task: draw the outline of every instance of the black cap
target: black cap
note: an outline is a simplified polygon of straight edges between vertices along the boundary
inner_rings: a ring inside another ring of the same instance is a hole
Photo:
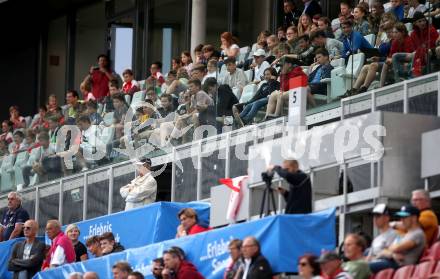
[[[425,19],[426,21],[426,19],[423,13],[418,11],[414,13],[412,20],[413,23],[421,19]]]
[[[395,215],[403,218],[404,217],[414,216],[418,216],[420,212],[417,208],[411,205],[405,205],[401,207],[400,211],[396,212],[396,214]]]

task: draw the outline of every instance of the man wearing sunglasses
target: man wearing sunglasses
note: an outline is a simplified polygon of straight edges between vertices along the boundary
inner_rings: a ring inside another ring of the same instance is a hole
[[[13,249],[8,265],[8,270],[13,272],[13,278],[16,279],[27,278],[31,278],[39,271],[41,266],[44,259],[45,244],[37,240],[36,237],[38,230],[38,225],[36,221],[32,220],[29,220],[24,223],[24,235],[26,239],[24,241],[16,243]]]

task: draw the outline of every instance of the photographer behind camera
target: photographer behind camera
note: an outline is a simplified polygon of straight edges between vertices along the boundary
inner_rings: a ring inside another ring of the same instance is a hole
[[[285,214],[304,214],[312,212],[312,206],[311,183],[309,176],[299,169],[299,166],[297,160],[285,160],[282,167],[277,165],[268,165],[267,170],[268,175],[272,175],[276,173],[281,177],[285,179],[289,184],[289,191],[281,187],[277,188],[278,192],[283,195],[286,201]]]

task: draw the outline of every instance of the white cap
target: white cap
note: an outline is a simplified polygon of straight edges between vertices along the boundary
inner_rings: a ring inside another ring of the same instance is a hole
[[[262,56],[266,56],[266,52],[262,49],[258,49],[254,52],[253,56],[258,56],[256,57]]]
[[[380,204],[378,204],[373,208],[372,213],[373,214],[386,215],[384,214],[389,215],[389,211],[386,205],[387,204],[382,203]]]

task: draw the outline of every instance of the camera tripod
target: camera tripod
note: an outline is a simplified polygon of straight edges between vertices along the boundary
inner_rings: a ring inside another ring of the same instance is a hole
[[[265,183],[265,188],[263,194],[262,201],[261,199],[260,216],[258,217],[263,218],[264,216],[268,216],[271,215],[272,210],[276,215],[276,205],[275,200],[274,191],[271,186],[272,184],[273,174],[271,175],[266,172],[262,173],[262,178]],[[266,212],[264,214],[264,212],[265,207],[266,208]]]

